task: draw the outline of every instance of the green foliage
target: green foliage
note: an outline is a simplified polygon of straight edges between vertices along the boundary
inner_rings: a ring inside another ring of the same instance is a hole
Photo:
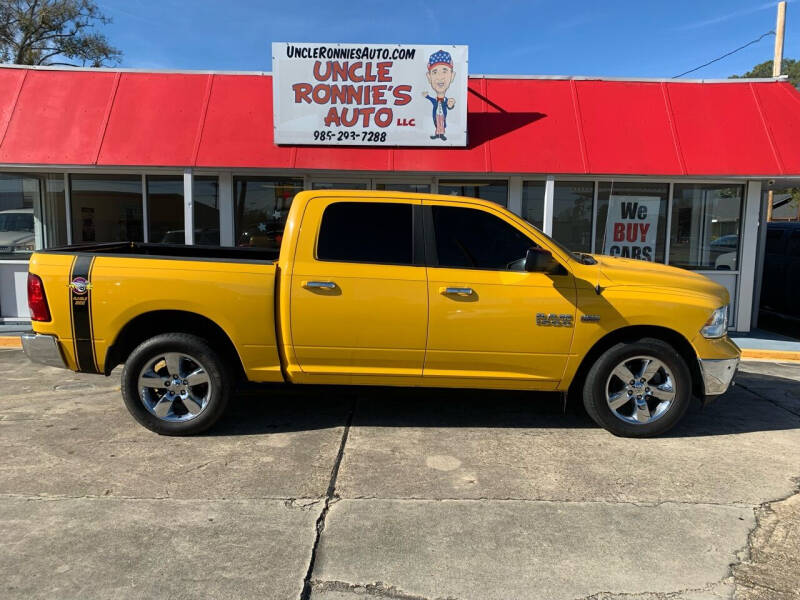
[[[96,30],[95,26],[109,24],[111,20],[101,12],[94,0],[0,0],[0,62],[29,65],[63,65],[96,67],[118,64],[122,55],[121,51],[110,44],[104,35]]]
[[[792,59],[784,58],[781,67],[781,75],[787,75],[790,82],[796,87],[800,88],[800,61]],[[773,61],[770,60],[759,64],[743,75],[732,75],[731,78],[772,78],[772,73]]]

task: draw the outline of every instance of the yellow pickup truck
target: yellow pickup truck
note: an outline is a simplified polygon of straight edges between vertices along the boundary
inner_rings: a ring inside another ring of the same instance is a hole
[[[557,391],[581,399],[592,419],[616,435],[637,437],[658,435],[678,423],[694,396],[704,400],[727,391],[738,365],[740,350],[727,336],[728,291],[702,275],[658,264],[570,252],[521,218],[491,202],[449,196],[363,191],[304,191],[294,197],[279,249],[177,246],[136,243],[97,244],[37,252],[31,257],[28,290],[34,333],[22,336],[23,349],[32,360],[83,372],[107,374],[123,363],[121,390],[127,409],[140,424],[161,434],[184,435],[204,431],[219,419],[238,381],[354,385],[377,385]]]

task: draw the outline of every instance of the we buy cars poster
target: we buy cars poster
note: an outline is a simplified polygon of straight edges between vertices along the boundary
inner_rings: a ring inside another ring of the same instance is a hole
[[[276,144],[311,145],[417,146],[440,147],[467,146],[467,84],[468,46],[437,45],[325,44],[321,43],[272,43],[274,140]]]
[[[612,256],[645,260],[651,262],[655,260],[658,223],[661,201],[660,197],[634,196],[618,196],[610,195],[604,241],[603,253]]]

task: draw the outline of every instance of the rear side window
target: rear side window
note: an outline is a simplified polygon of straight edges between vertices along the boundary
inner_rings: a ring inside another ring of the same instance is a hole
[[[453,268],[470,268],[488,270],[524,270],[524,261],[528,249],[537,245],[521,232],[498,217],[480,210],[459,207],[433,206],[432,209],[438,261],[438,266]]]
[[[333,261],[409,265],[413,264],[413,216],[411,204],[358,202],[337,202],[326,207],[323,213],[317,248],[317,259],[323,261]]]

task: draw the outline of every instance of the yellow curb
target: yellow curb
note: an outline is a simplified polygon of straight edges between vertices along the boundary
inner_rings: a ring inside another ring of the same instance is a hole
[[[0,347],[7,348],[21,348],[21,341],[19,337],[15,336],[0,336]]]
[[[751,359],[762,360],[795,361],[800,362],[800,352],[796,351],[767,350],[757,349],[742,349],[741,354],[742,359],[746,360]]]

